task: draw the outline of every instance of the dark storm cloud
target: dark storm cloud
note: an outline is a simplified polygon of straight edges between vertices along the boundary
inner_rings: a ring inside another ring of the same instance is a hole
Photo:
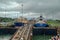
[[[8,11],[19,11],[21,15],[22,9],[21,3],[22,4],[23,2],[24,7],[23,5],[24,12],[25,14],[23,15],[26,15],[27,18],[29,12],[30,16],[35,16],[36,17],[40,15],[41,14],[42,14],[46,17],[49,18],[53,18],[53,15],[55,19],[60,19],[59,16],[60,18],[60,13],[59,15],[60,11],[60,0],[0,0],[0,12],[2,11],[2,12],[6,11],[10,12]],[[1,14],[2,13],[0,13],[0,14]],[[11,14],[12,14],[12,13],[11,12]],[[50,17],[47,17],[48,16]]]

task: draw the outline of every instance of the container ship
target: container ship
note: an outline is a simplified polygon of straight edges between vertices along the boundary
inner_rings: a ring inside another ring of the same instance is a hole
[[[37,33],[35,34],[41,34],[52,35],[56,35],[57,33],[56,29],[49,29],[49,25],[47,24],[47,20],[45,20],[41,15],[39,21],[34,24],[33,27],[34,25],[34,30],[35,30],[37,31],[33,32],[33,34]]]

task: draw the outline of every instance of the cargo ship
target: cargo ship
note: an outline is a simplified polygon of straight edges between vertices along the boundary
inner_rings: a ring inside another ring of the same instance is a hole
[[[25,18],[21,17],[15,20],[17,21],[14,23],[15,28],[16,27],[20,27],[25,25],[23,24],[28,24],[28,20]]]
[[[57,29],[55,28],[50,28],[48,24],[47,25],[47,20],[46,20],[41,16],[40,15],[39,21],[32,25],[34,26],[33,31],[33,36],[34,34],[37,35],[42,35],[40,34],[44,35],[42,34],[49,35],[57,35]]]
[[[38,40],[38,39],[41,40],[49,40],[52,36],[56,36],[57,34],[57,29],[55,28],[51,28],[49,24],[47,23],[47,19],[46,21],[41,15],[38,20],[40,21],[36,21],[33,25],[34,26],[33,29],[33,36],[34,34],[33,40]],[[35,39],[35,38],[36,38],[37,39]],[[41,39],[41,38],[42,38],[43,39]]]

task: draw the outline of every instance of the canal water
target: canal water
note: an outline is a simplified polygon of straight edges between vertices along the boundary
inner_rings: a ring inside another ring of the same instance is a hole
[[[0,28],[0,40],[9,40],[14,34],[17,30],[18,29],[8,28]]]
[[[13,35],[0,35],[0,40],[9,40],[12,36]]]
[[[47,36],[41,35],[36,35],[38,36],[33,36],[33,38],[31,39],[36,40],[47,40],[51,39],[51,35],[45,35]],[[13,35],[0,35],[0,40],[9,40],[12,36]]]
[[[33,38],[31,39],[36,40],[47,40],[51,39],[51,35],[36,35],[38,36],[33,36]]]

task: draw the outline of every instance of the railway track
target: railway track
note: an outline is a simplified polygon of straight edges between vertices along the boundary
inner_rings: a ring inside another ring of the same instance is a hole
[[[27,26],[29,25],[23,27],[19,27],[15,34],[12,36],[10,40],[31,40],[32,28],[32,26]]]

